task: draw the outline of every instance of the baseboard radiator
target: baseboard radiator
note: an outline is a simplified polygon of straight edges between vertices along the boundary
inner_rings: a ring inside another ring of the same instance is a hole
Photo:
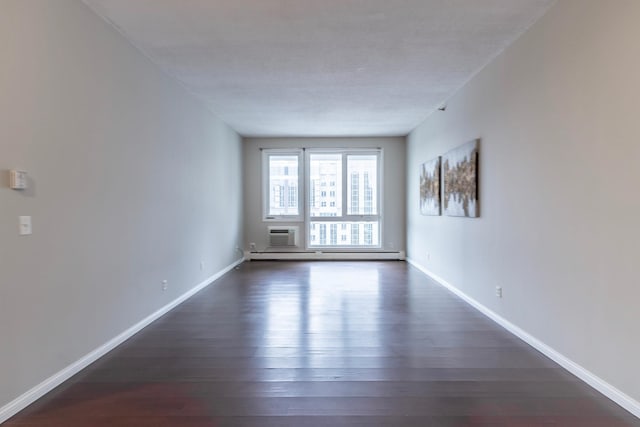
[[[274,251],[256,252],[251,252],[247,251],[244,253],[246,261],[257,260],[405,260],[405,251],[385,252],[325,252],[321,251],[307,252],[278,252]]]

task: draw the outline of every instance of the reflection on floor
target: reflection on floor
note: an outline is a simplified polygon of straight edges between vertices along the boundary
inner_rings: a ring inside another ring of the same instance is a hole
[[[311,427],[318,426],[545,426],[608,427],[640,425],[639,421],[411,267],[402,262],[248,262],[175,309],[117,349],[6,423],[6,426],[209,426]]]

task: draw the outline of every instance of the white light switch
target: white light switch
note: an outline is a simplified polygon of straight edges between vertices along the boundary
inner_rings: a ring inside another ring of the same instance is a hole
[[[31,216],[19,216],[19,234],[22,235],[31,235],[32,233],[32,229]]]

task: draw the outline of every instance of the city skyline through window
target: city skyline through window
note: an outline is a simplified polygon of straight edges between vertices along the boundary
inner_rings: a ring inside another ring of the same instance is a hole
[[[268,206],[267,215],[275,217],[288,216],[296,216],[300,214],[298,201],[299,165],[299,156],[295,155],[270,155],[268,159],[268,187],[269,191],[268,198]]]
[[[345,247],[376,247],[380,245],[380,231],[378,215],[378,154],[320,153],[311,153],[309,157],[309,207],[310,217],[309,238],[310,246]]]
[[[307,231],[306,248],[381,248],[380,194],[379,181],[381,154],[378,150],[356,151],[331,151],[309,150],[305,155],[304,150],[290,151],[274,150],[264,150],[264,220],[305,222]]]

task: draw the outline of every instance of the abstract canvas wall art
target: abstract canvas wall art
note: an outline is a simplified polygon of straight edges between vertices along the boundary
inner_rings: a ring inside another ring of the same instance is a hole
[[[475,140],[456,148],[448,152],[442,156],[443,196],[443,209],[445,214],[450,216],[479,217],[478,194],[478,163],[479,141]]]
[[[424,163],[420,167],[420,210],[422,215],[441,215],[440,179],[441,159],[439,157]]]

